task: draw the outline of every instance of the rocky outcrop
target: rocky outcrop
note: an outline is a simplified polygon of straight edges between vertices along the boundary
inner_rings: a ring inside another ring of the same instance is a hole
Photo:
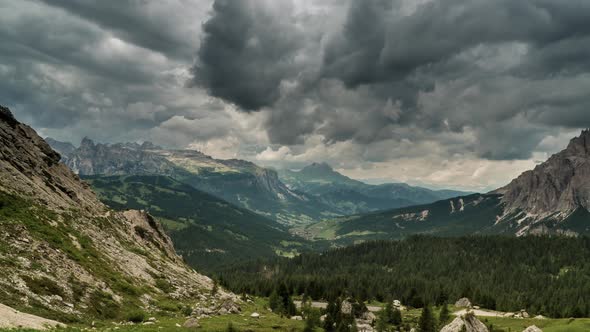
[[[488,328],[472,314],[467,314],[464,316],[458,317],[449,324],[442,328],[440,332],[489,332]]]
[[[533,170],[525,172],[505,187],[499,189],[494,192],[503,195],[502,201],[505,205],[505,211],[504,216],[519,215],[523,221],[537,221],[549,218],[559,221],[566,218],[580,208],[588,211],[590,207],[590,130],[584,130],[580,136],[572,139],[566,149],[552,156],[545,162],[539,165]]]
[[[22,329],[45,330],[50,328],[65,327],[65,325],[56,321],[43,318],[37,316],[24,313],[4,305],[0,303],[0,329]]]
[[[138,175],[147,174],[170,175],[176,171],[176,166],[164,157],[154,153],[150,149],[158,147],[150,143],[145,143],[142,145],[131,143],[122,143],[110,145],[97,143],[88,138],[84,138],[81,143],[79,148],[70,153],[64,157],[66,165],[72,169],[75,173],[82,175]]]
[[[457,301],[456,300],[455,306],[458,307],[464,307],[468,308],[472,307],[472,305],[471,301],[467,298],[462,298]]]
[[[525,332],[544,332],[541,329],[536,326],[533,325],[528,327],[524,330],[522,331]]]

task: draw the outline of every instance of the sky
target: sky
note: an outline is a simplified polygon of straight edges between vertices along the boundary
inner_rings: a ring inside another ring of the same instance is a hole
[[[432,187],[485,191],[504,185],[524,170],[530,169],[567,145],[568,141],[590,123],[590,0],[107,0],[0,0],[0,103],[45,136],[76,143],[86,136],[101,142],[146,141],[173,148],[193,148],[218,158],[242,158],[270,167],[300,168],[310,162],[326,162],[346,175],[374,182],[404,182]]]

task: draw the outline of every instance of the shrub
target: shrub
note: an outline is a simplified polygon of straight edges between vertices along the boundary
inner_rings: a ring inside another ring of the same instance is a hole
[[[57,283],[50,279],[46,277],[37,278],[33,278],[28,276],[22,276],[22,278],[25,282],[28,288],[34,293],[40,295],[56,295],[64,297],[64,291]]]
[[[140,323],[146,320],[146,314],[144,311],[140,310],[133,310],[135,311],[128,312],[126,315],[125,319],[130,322],[136,323]]]

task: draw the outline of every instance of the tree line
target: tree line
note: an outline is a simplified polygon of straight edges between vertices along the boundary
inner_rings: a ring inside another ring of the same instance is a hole
[[[328,300],[340,297],[353,297],[361,301],[398,299],[410,307],[421,308],[427,303],[439,306],[467,296],[476,305],[493,310],[508,311],[526,310],[531,314],[558,318],[565,317],[588,317],[590,302],[590,238],[542,237],[527,237],[477,236],[453,238],[441,238],[425,236],[414,236],[400,241],[374,241],[328,251],[324,253],[307,253],[291,259],[278,258],[245,263],[233,266],[218,274],[218,278],[222,285],[238,293],[247,293],[267,297],[280,287],[291,295],[304,295],[316,300]]]

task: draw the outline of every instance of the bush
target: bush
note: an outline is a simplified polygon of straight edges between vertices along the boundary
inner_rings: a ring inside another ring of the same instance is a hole
[[[125,317],[126,320],[130,322],[136,323],[140,323],[145,321],[146,317],[146,313],[144,311],[140,310],[133,310],[135,311],[128,312]]]
[[[63,297],[65,296],[63,290],[57,283],[50,279],[46,277],[36,278],[38,279],[27,276],[22,276],[22,278],[25,282],[28,288],[34,293],[40,295],[57,295]]]
[[[120,309],[120,305],[113,299],[111,295],[105,292],[97,290],[92,293],[90,297],[88,311],[93,315],[100,318],[108,319],[112,319],[117,318]]]
[[[160,289],[163,292],[167,294],[168,294],[174,291],[174,287],[171,285],[169,281],[163,278],[157,278],[155,281],[155,283],[156,287]]]

